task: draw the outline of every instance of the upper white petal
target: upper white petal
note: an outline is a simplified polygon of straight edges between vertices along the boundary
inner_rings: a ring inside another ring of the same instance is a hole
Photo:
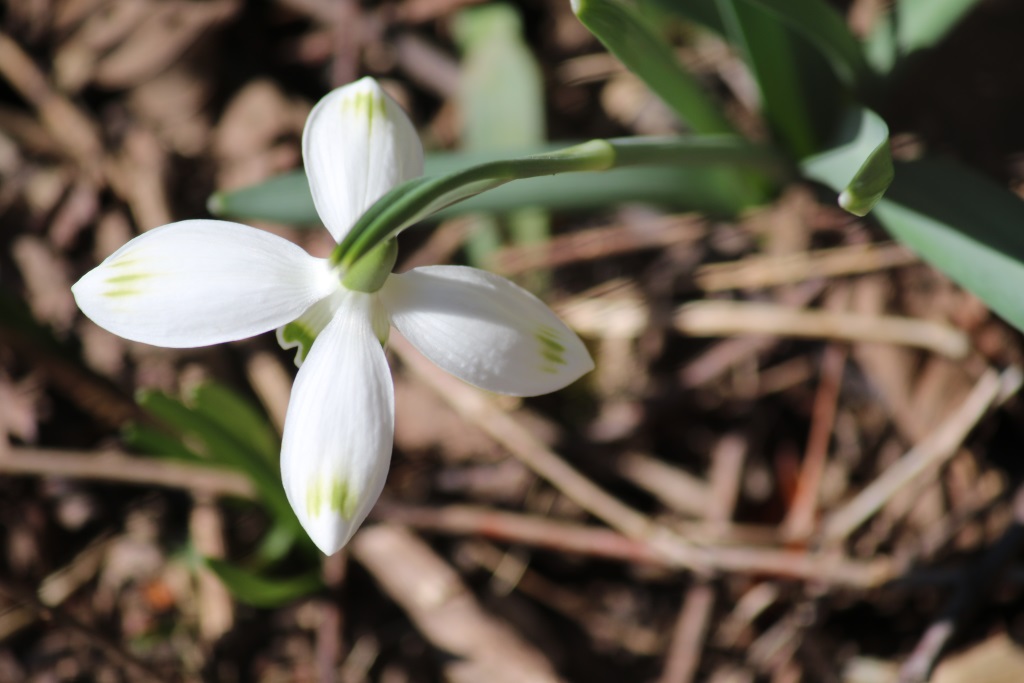
[[[299,316],[307,308],[339,287],[337,277],[332,275],[325,260],[312,257],[296,245],[276,235],[239,224],[213,220],[188,220],[159,227],[132,239],[71,287],[80,309],[99,326],[127,339],[174,348],[203,346],[252,336],[275,328]]]
[[[315,106],[307,120],[302,140],[304,162],[314,202],[321,219],[336,241],[340,241],[366,209],[390,189],[423,173],[423,148],[414,127],[400,106],[372,78],[368,77],[332,91]]]
[[[390,461],[394,427],[394,397],[389,368],[380,342],[374,331],[373,320],[376,295],[351,292],[346,294],[332,320],[317,338],[296,377],[286,417],[281,456],[282,478],[287,495],[301,523],[316,545],[326,554],[333,554],[347,542],[368,514],[383,488]]]
[[[380,294],[393,324],[417,349],[439,366],[467,382],[491,391],[522,396],[538,395],[562,388],[593,368],[593,363],[582,341],[542,302],[533,295],[502,277],[476,269],[458,266],[430,266],[390,277]]]

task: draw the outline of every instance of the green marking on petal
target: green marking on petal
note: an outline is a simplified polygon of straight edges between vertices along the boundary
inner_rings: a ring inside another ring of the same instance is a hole
[[[340,515],[347,521],[351,521],[357,512],[359,503],[359,494],[350,486],[347,481],[335,475],[329,479],[317,478],[313,479],[307,490],[306,503],[307,514],[311,517],[318,517],[327,510]]]
[[[343,114],[352,115],[365,118],[371,125],[375,119],[385,117],[387,104],[384,96],[373,89],[356,91],[349,96],[342,99],[340,104]]]
[[[555,350],[549,348],[545,348],[540,352],[544,358],[552,363],[557,364],[564,364],[565,362],[563,356]]]
[[[296,358],[297,364],[303,362],[308,354],[318,333],[300,320],[296,320],[281,327],[278,331],[278,337],[280,345],[285,349],[296,348]]]
[[[318,517],[322,511],[322,503],[321,486],[319,481],[315,479],[307,489],[306,502],[307,513],[309,517]]]
[[[108,284],[116,284],[121,283],[134,282],[146,279],[152,277],[152,273],[125,273],[127,274],[118,275],[108,278],[104,281]]]
[[[540,369],[547,374],[555,374],[559,371],[557,366],[563,366],[567,364],[565,357],[566,347],[559,340],[559,334],[557,330],[547,326],[541,326],[535,334],[535,338],[539,341],[540,347],[539,353],[545,362]]]
[[[358,507],[359,499],[357,492],[352,489],[347,482],[339,478],[334,478],[331,483],[330,494],[330,507],[332,511],[340,513],[347,520],[351,520],[354,516]]]
[[[120,298],[139,295],[140,291],[136,289],[120,288],[122,289],[115,289],[104,292],[104,296],[112,298]]]

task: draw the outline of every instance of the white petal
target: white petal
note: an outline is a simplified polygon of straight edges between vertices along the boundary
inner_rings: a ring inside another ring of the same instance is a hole
[[[539,299],[506,279],[477,269],[457,266],[432,266],[412,270],[404,274],[391,276],[380,293],[393,325],[421,352],[442,368],[467,382],[490,391],[522,396],[540,395],[562,388],[593,368],[593,363],[582,341]]]
[[[327,555],[333,554],[347,542],[368,514],[383,488],[390,461],[394,427],[394,407],[393,388],[387,361],[373,325],[374,307],[379,307],[375,295],[352,292],[346,294],[333,319],[321,333],[297,375],[287,413],[281,455],[282,479],[289,500],[303,526],[314,542]]]
[[[124,338],[160,346],[178,348],[202,346],[249,337],[277,327],[299,316],[303,311],[338,288],[338,278],[330,273],[326,260],[314,258],[289,241],[266,232],[230,222],[210,220],[189,220],[162,226],[132,239],[71,287],[80,309],[98,325]]]
[[[390,189],[423,173],[423,148],[414,127],[400,106],[371,78],[367,77],[330,92],[315,106],[307,120],[302,140],[304,162],[314,202],[321,219],[336,241],[340,241],[366,209]]]

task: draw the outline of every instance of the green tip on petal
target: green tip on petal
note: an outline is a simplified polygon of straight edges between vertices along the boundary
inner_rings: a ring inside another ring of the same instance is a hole
[[[310,483],[307,489],[306,502],[306,510],[309,518],[315,518],[327,513],[338,514],[347,521],[351,521],[357,513],[360,500],[359,494],[350,486],[349,482],[339,476],[334,476],[326,478],[316,477]]]
[[[558,373],[558,366],[566,366],[566,346],[559,341],[560,337],[556,330],[548,326],[541,326],[534,335],[538,342],[540,347],[539,351],[542,358],[541,370],[548,374]]]
[[[361,117],[371,122],[384,118],[387,114],[387,103],[382,91],[377,88],[375,83],[368,79],[363,79],[367,87],[363,89],[356,89],[348,92],[340,101],[341,112],[347,117],[353,115]],[[357,82],[357,86],[361,84]]]

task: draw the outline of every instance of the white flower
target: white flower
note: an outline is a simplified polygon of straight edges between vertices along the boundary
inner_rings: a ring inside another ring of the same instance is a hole
[[[383,347],[391,324],[434,363],[465,381],[490,391],[525,396],[547,393],[568,385],[594,366],[582,342],[540,300],[503,278],[476,269],[454,266],[425,267],[389,276],[377,292],[352,291],[341,284],[343,274],[284,239],[244,225],[214,220],[188,220],[156,228],[128,242],[72,287],[77,303],[89,318],[113,333],[132,340],[167,347],[195,347],[240,339],[277,328],[283,347],[297,347],[296,362],[300,364],[287,413],[281,456],[282,478],[289,501],[312,540],[326,555],[339,551],[363,521],[383,488],[392,449],[394,413],[393,387]],[[392,187],[422,174],[423,150],[410,120],[374,80],[366,78],[330,93],[312,110],[303,135],[303,156],[317,211],[335,240],[341,240],[361,214]]]

